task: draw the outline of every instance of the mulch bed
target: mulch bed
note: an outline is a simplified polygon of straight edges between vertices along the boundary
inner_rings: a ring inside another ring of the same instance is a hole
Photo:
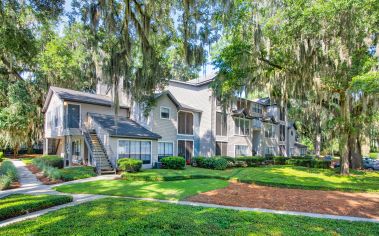
[[[38,180],[42,182],[42,184],[46,185],[50,185],[65,182],[61,180],[52,180],[44,176],[42,171],[39,170],[35,165],[31,164],[27,165],[26,164],[26,168],[34,174]]]
[[[21,186],[20,182],[16,181],[17,182],[12,182],[8,189],[15,189],[21,187]]]
[[[231,183],[228,187],[203,193],[187,198],[188,201],[234,206],[256,208],[305,212],[317,213],[347,216],[353,216],[379,219],[379,193],[352,193],[336,191],[307,190],[279,188],[240,183]]]

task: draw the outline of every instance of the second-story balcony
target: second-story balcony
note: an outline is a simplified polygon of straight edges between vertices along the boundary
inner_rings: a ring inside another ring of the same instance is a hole
[[[262,126],[262,121],[257,119],[252,119],[252,128],[256,130],[261,130]]]

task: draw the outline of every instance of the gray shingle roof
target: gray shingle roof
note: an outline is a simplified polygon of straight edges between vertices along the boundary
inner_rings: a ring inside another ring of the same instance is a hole
[[[115,116],[93,113],[88,113],[89,116],[99,125],[108,132],[111,137],[129,138],[144,139],[151,139],[155,140],[161,138],[161,136],[157,134],[150,131],[134,121],[130,119],[123,117],[117,117],[117,126],[116,123]]]
[[[198,109],[197,109],[185,104],[179,102],[173,95],[170,91],[166,90],[165,91],[158,93],[154,94],[155,99],[157,99],[163,95],[167,95],[172,102],[174,103],[178,110],[189,111],[191,111],[200,113],[203,111]]]

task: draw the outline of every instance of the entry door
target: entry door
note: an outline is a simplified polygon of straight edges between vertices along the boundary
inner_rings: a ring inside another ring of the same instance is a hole
[[[178,140],[178,156],[181,156],[185,158],[186,162],[187,165],[191,164],[191,160],[193,155],[193,141],[187,140]]]
[[[68,104],[68,112],[67,116],[68,128],[79,128],[80,118],[80,105]]]

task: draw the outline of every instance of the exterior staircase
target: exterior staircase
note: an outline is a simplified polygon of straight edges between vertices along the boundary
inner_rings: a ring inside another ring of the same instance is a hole
[[[97,173],[101,175],[104,174],[114,174],[117,172],[116,171],[109,159],[105,150],[95,131],[94,130],[90,130],[89,132],[85,134],[85,138],[86,138],[90,146],[91,151],[93,160],[95,160]]]

